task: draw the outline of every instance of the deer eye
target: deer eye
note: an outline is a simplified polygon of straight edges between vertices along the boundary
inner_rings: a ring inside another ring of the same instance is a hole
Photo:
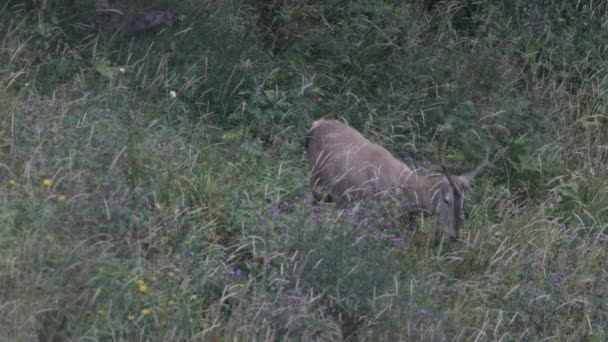
[[[444,196],[443,199],[444,203],[449,205],[449,198],[446,196]]]

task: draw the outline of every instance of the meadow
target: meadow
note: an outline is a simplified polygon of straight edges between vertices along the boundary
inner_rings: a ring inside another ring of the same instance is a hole
[[[326,0],[277,1],[230,0],[132,1],[141,6],[169,6],[177,14],[173,25],[159,31],[135,33],[106,31],[94,25],[92,0],[8,1],[0,5],[0,341],[116,340],[121,341],[335,341],[607,341],[608,332],[608,3],[599,1],[469,0],[364,1]],[[314,201],[304,146],[306,131],[319,118],[342,119],[425,175],[439,170],[437,146],[445,143],[445,164],[454,174],[475,166],[489,148],[496,153],[496,167],[479,178],[467,195],[460,241],[451,242],[437,217],[424,216],[412,221],[387,200],[370,200],[348,207]]]

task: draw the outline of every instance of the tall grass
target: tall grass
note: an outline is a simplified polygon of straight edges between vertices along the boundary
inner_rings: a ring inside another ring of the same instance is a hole
[[[219,2],[182,1],[172,5],[180,20],[163,31],[130,35],[99,31],[91,24],[92,8],[87,2],[7,2],[0,10],[0,333],[2,340],[417,340],[606,340],[608,334],[607,125],[608,106],[606,48],[608,8],[602,2],[464,1],[423,1],[389,4],[381,1]],[[433,171],[435,144],[448,140],[447,167],[457,172],[476,164],[488,146],[498,154],[497,166],[468,193],[461,241],[450,243],[436,217],[408,219],[387,200],[366,201],[347,207],[314,203],[303,146],[306,129],[319,117],[342,118],[422,173]]]

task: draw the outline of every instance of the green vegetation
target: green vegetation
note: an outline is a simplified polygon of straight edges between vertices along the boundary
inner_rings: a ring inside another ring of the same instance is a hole
[[[103,340],[338,340],[523,340],[608,341],[608,4],[598,1],[399,1],[203,1],[185,0],[170,3],[178,18],[173,26],[159,32],[124,34],[99,31],[92,25],[93,1],[7,1],[0,9],[0,334],[5,341],[86,339]],[[303,139],[312,122],[320,117],[341,118],[422,172],[437,170],[436,144],[447,141],[446,164],[456,172],[476,165],[488,147],[497,152],[496,168],[481,178],[466,199],[467,216],[458,242],[448,242],[442,225],[433,216],[411,222],[389,203],[371,202],[352,209],[313,203]]]

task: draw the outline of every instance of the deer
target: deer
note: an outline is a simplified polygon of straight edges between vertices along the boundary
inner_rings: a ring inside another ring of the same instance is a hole
[[[450,175],[445,167],[439,148],[439,158],[443,174],[420,176],[382,146],[371,142],[355,129],[340,121],[322,119],[314,122],[308,132],[305,145],[308,161],[311,168],[313,188],[319,186],[330,192],[327,201],[342,204],[351,203],[371,195],[394,194],[400,205],[411,215],[422,212],[434,215],[439,214],[440,221],[447,226],[447,234],[451,240],[458,240],[461,223],[461,216],[465,190],[471,187],[476,177],[485,169],[493,167],[488,149],[485,159],[475,168],[461,175]]]

